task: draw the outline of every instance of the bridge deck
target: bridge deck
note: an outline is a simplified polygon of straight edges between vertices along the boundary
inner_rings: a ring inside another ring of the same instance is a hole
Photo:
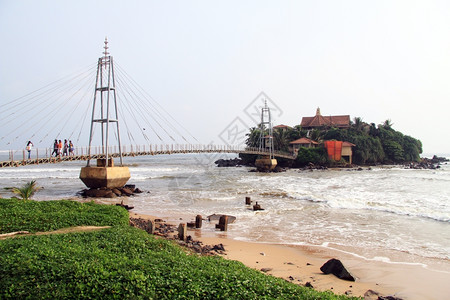
[[[196,146],[190,145],[167,145],[151,146],[122,146],[122,157],[128,157],[154,155],[187,154],[188,153],[228,153],[262,155],[267,155],[270,153],[256,148],[243,148],[226,146],[206,145],[207,146],[200,145]],[[101,147],[92,147],[90,152],[87,147],[85,148],[77,148],[74,155],[70,156],[58,156],[56,157],[47,155],[49,154],[48,148],[44,152],[46,153],[45,157],[39,158],[38,149],[34,149],[30,159],[27,159],[28,153],[25,153],[25,150],[21,151],[23,159],[18,160],[14,160],[13,151],[10,151],[10,160],[2,161],[0,163],[0,167],[17,167],[27,165],[57,163],[68,161],[85,161],[89,159],[94,160],[100,158],[104,158],[105,154],[101,151]],[[295,159],[294,155],[285,152],[275,151],[273,156],[288,159]],[[108,155],[111,157],[119,157],[120,155],[116,147],[110,147],[111,149]],[[125,151],[128,147],[129,151]]]

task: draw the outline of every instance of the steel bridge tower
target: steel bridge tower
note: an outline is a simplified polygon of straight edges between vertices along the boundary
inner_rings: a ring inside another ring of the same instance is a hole
[[[95,90],[92,112],[87,163],[86,167],[81,169],[80,178],[88,187],[93,188],[108,187],[106,188],[119,187],[123,187],[130,177],[128,167],[123,167],[122,148],[121,146],[117,103],[114,70],[113,57],[109,55],[107,38],[105,38],[103,56],[98,59]],[[97,166],[94,167],[90,165],[91,151],[95,123],[101,124],[101,139],[102,153],[101,157],[97,158]],[[120,160],[120,167],[115,167],[110,152],[109,146],[110,138],[110,127],[115,125],[116,129]]]
[[[108,47],[108,41],[105,37],[104,46],[104,56],[98,59],[95,91],[93,103],[89,142],[89,157],[93,138],[94,124],[98,122],[101,126],[101,140],[102,150],[107,162],[109,159],[109,141],[110,125],[116,124],[118,147],[119,145],[120,164],[122,167],[123,163],[119,125],[117,104],[115,83],[113,57],[109,56]],[[96,107],[98,100],[100,107],[97,108],[98,112],[96,117]],[[91,165],[89,158],[87,161],[87,166]]]
[[[265,104],[261,111],[260,135],[259,138],[259,152],[267,152],[267,156],[266,154],[255,160],[255,165],[259,171],[270,171],[274,169],[277,165],[277,161],[274,157],[274,153],[273,132],[270,109],[267,104],[267,100],[265,100]],[[267,127],[267,132],[265,131]]]

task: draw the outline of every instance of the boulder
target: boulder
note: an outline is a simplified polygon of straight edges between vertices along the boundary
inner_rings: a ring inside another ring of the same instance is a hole
[[[118,189],[117,188],[113,188],[112,191],[115,195],[120,196],[122,195],[122,192]]]
[[[215,160],[215,164],[217,164],[217,167],[234,167],[242,165],[242,160],[238,158],[233,158],[235,159],[220,159],[216,161]]]
[[[120,190],[120,191],[127,196],[129,196],[133,195],[133,191],[126,187],[125,187]]]
[[[85,191],[85,195],[88,197],[92,197],[99,198],[110,196],[109,195],[113,193],[112,192],[111,190],[99,189],[90,189]]]
[[[206,218],[208,218],[208,221],[218,221],[222,215],[218,214],[212,214],[214,215],[210,215]],[[235,216],[227,215],[228,216],[227,221],[228,224],[233,223],[236,219],[236,217]]]
[[[355,281],[355,277],[350,274],[345,268],[340,260],[336,259],[333,258],[326,262],[320,269],[324,274],[330,274],[330,273],[341,279],[351,281]]]

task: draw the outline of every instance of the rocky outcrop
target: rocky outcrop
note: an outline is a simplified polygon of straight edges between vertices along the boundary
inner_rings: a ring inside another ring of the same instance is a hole
[[[94,198],[113,198],[125,196],[132,196],[139,193],[143,193],[140,189],[135,187],[135,185],[125,185],[124,187],[120,188],[97,188],[85,189],[79,192],[80,195],[85,198],[91,197]]]
[[[341,261],[333,258],[326,262],[320,269],[324,274],[332,274],[341,279],[351,281],[355,281],[355,277],[350,274],[343,265]]]
[[[430,159],[428,158],[422,158],[420,162],[412,162],[405,164],[405,168],[410,169],[438,169],[442,166],[439,166],[444,163],[445,164],[449,161],[447,158],[443,157],[439,157],[435,155]]]
[[[152,234],[163,237],[167,239],[173,240],[177,240],[179,244],[192,250],[200,254],[205,255],[209,255],[224,254],[225,250],[223,244],[211,245],[205,245],[200,241],[193,240],[191,236],[187,236],[185,240],[178,240],[177,237],[177,226],[170,224],[165,223],[162,219],[155,219],[152,224],[152,220],[147,220],[140,218],[130,218],[130,225],[144,230],[150,234]]]
[[[217,167],[238,167],[243,165],[242,159],[238,158],[233,158],[235,159],[220,159],[215,161],[215,164],[217,164]]]

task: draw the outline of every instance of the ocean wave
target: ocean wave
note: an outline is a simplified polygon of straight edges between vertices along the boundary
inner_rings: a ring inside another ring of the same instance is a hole
[[[272,191],[270,192],[260,192],[259,194],[260,196],[269,197],[286,198],[291,198],[293,197],[289,196],[287,192],[277,191]]]

